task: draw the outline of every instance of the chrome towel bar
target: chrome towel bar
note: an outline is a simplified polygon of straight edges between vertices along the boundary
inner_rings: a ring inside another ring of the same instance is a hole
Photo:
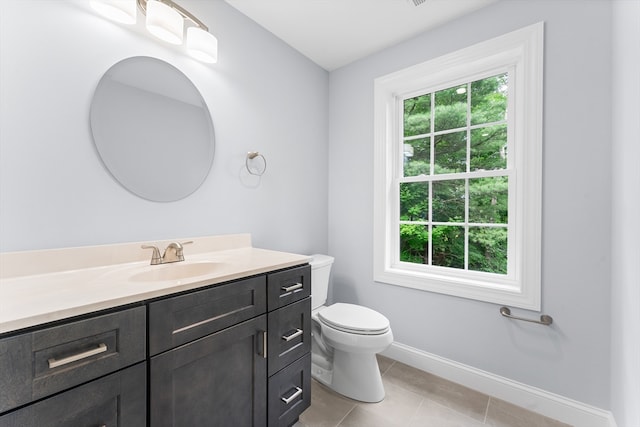
[[[504,306],[500,308],[500,314],[505,317],[516,320],[518,320],[550,326],[553,322],[553,317],[544,314],[540,316],[540,320],[530,319],[515,316],[511,315],[511,312],[509,308]]]

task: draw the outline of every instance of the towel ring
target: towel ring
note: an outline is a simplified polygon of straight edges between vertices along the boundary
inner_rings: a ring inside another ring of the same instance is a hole
[[[257,151],[255,152],[248,152],[246,157],[245,164],[247,170],[250,174],[258,176],[262,176],[266,170],[267,166],[267,162],[265,157]],[[261,168],[250,168],[249,162],[257,158],[261,158],[263,165]]]

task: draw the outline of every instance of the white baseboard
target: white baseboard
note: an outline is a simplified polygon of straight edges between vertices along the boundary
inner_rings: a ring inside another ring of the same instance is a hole
[[[578,427],[617,427],[611,412],[598,408],[552,393],[487,372],[426,352],[398,343],[393,343],[382,355],[486,394],[568,424]]]

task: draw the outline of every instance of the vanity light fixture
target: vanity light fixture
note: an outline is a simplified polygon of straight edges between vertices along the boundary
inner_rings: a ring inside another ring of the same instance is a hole
[[[183,44],[185,22],[188,26],[186,30],[186,48],[190,55],[203,62],[216,64],[218,48],[216,37],[210,33],[207,26],[195,16],[172,0],[92,0],[91,4],[95,10],[107,18],[121,23],[132,24],[136,23],[136,4],[146,17],[145,24],[148,31],[155,36],[168,43],[179,45]]]
[[[146,3],[146,27],[149,32],[160,39],[171,44],[179,45],[183,43],[184,25],[184,20],[181,14],[175,9],[159,0],[148,0]],[[138,3],[142,5],[143,2]]]

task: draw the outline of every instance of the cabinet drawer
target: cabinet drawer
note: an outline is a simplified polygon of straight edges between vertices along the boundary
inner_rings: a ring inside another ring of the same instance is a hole
[[[301,357],[311,349],[311,298],[309,297],[303,300],[287,306],[281,309],[268,313],[268,371],[270,376],[274,374],[285,366]]]
[[[138,427],[146,425],[146,363],[142,363],[91,382],[7,414],[0,417],[0,427],[48,427],[81,426]]]
[[[311,267],[308,265],[302,266],[268,275],[268,310],[271,311],[307,297],[311,295]]]
[[[288,427],[297,419],[302,412],[310,406],[311,398],[311,356],[308,354],[302,358],[293,363],[269,379],[269,401],[268,405],[269,421],[269,427],[275,427],[277,426]]]
[[[151,356],[223,329],[266,312],[266,280],[264,276],[256,277],[178,296],[149,304],[149,350]]]
[[[144,360],[146,353],[146,307],[137,307],[127,310],[98,316],[0,340],[0,372],[5,373],[10,371],[11,375],[0,375],[0,412],[5,411],[77,385]]]

